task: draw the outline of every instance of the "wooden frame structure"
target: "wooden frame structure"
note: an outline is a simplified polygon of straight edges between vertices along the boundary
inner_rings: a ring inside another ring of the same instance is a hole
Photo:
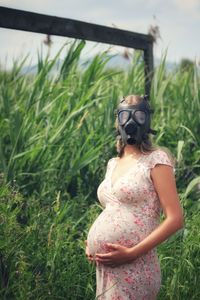
[[[151,81],[153,74],[153,38],[152,36],[119,29],[89,23],[61,17],[52,16],[14,9],[0,6],[0,27],[5,28],[20,30],[51,35],[64,36],[78,39],[82,39],[91,41],[117,45],[136,49],[143,50],[145,67],[145,93],[150,96]]]

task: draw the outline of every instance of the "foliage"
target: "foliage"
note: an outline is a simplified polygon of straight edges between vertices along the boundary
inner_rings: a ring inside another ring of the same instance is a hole
[[[188,71],[194,68],[194,62],[191,60],[186,58],[182,58],[184,59],[181,59],[180,66],[180,70],[183,71]]]
[[[74,41],[67,50],[66,56],[58,72],[52,75],[53,70],[64,46],[53,59],[38,54],[37,74],[24,76],[21,72],[26,59],[14,63],[13,69],[9,72],[0,72],[0,166],[1,174],[0,201],[0,268],[1,283],[0,299],[59,299],[80,300],[93,299],[95,294],[95,268],[87,263],[84,252],[84,242],[89,228],[102,209],[97,200],[96,190],[104,176],[107,160],[116,154],[115,143],[114,110],[121,96],[131,94],[144,94],[144,68],[141,52],[136,52],[132,57],[128,71],[105,67],[111,57],[105,52],[97,55],[83,68],[79,67],[80,54],[85,45],[85,41]],[[196,68],[182,72],[180,68],[167,75],[166,70],[166,55],[155,70],[151,92],[151,106],[155,111],[152,123],[152,128],[159,131],[153,143],[168,147],[176,160],[176,178],[178,191],[185,215],[185,226],[183,230],[158,247],[163,275],[163,284],[160,294],[160,299],[198,299],[200,295],[198,284],[199,280],[199,248],[200,236],[199,232],[200,186],[200,145],[198,113],[200,109],[199,92],[199,74]]]

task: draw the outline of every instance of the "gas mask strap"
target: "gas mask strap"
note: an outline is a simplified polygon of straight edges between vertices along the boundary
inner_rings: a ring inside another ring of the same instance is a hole
[[[149,131],[149,133],[153,133],[151,134],[156,135],[158,131],[150,128]]]
[[[123,99],[119,102],[121,103],[125,101],[125,96],[123,96]]]

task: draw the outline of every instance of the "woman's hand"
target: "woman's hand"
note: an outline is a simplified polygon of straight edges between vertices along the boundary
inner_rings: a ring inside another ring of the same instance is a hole
[[[89,253],[89,249],[87,244],[87,240],[84,241],[86,246],[85,252],[86,256],[90,263],[91,263],[95,264],[96,262],[92,255]]]
[[[104,254],[96,253],[96,262],[99,262],[104,264],[108,266],[114,267],[119,265],[132,262],[134,259],[133,254],[131,250],[132,248],[125,247],[118,244],[115,244],[107,243],[107,249],[109,249],[112,251]]]

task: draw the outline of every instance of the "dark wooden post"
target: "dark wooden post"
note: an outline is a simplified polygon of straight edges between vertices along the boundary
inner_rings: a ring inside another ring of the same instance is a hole
[[[153,55],[153,43],[149,43],[148,49],[144,50],[144,56],[145,74],[145,91],[150,97],[151,86],[151,82],[152,82],[154,66]]]

